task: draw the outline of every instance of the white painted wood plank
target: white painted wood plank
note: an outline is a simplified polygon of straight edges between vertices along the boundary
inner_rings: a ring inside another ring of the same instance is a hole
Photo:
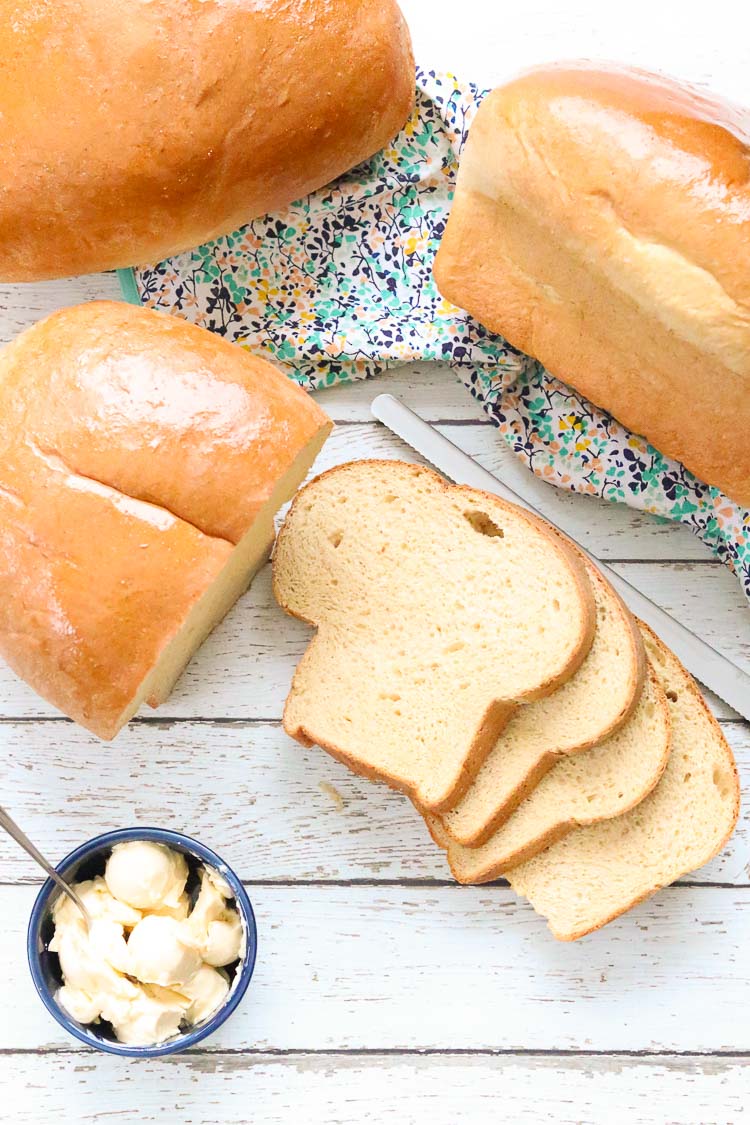
[[[706,565],[676,562],[672,563],[614,563],[612,567],[678,619],[721,650],[746,669],[750,671],[750,612],[740,588],[726,567],[720,564]]]
[[[448,366],[436,364],[406,364],[383,373],[376,378],[349,383],[315,392],[314,397],[336,422],[367,422],[371,420],[370,404],[376,394],[388,392],[398,397],[429,421],[434,422],[449,420],[481,423],[491,425],[482,407]]]
[[[96,834],[116,828],[147,824],[185,831],[219,850],[245,880],[344,880],[451,879],[447,864],[408,799],[356,776],[318,748],[305,749],[289,739],[279,727],[180,723],[129,727],[114,749],[101,746],[94,737],[70,724],[0,724],[0,757],[5,762],[2,801],[44,853],[56,861]],[[750,873],[750,811],[744,806],[740,827],[722,855],[690,878],[700,882],[748,884]],[[0,882],[39,881],[39,870],[12,840],[0,835]],[[733,723],[726,728],[744,778],[750,775],[750,728]]]
[[[4,343],[14,338],[19,332],[57,309],[95,299],[122,299],[122,294],[116,274],[110,273],[86,275],[78,277],[38,283],[10,285],[6,283],[0,284],[0,343]]]
[[[506,888],[294,887],[252,886],[259,931],[259,961],[252,985],[238,1012],[210,1041],[211,1048],[322,1050],[340,1049],[635,1050],[742,1052],[750,1050],[750,978],[746,967],[750,940],[750,890],[673,887],[581,943],[555,943],[540,918]],[[0,964],[5,984],[2,1004],[13,1017],[0,1023],[0,1050],[72,1045],[39,1002],[24,963],[24,932],[34,896],[32,887],[0,887]]]
[[[274,602],[271,591],[270,565],[265,567],[247,592],[195,656],[169,700],[157,713],[144,708],[143,715],[162,718],[219,717],[241,719],[279,719],[295,667],[312,635],[308,627],[284,614]],[[618,569],[700,634],[712,640],[730,657],[747,666],[750,617],[741,592],[721,564],[650,564],[618,564]],[[0,716],[7,718],[55,716],[56,712],[0,663]],[[732,711],[714,700],[716,713],[731,718]]]
[[[300,1055],[289,1057],[196,1054],[137,1064],[137,1080],[132,1062],[87,1054],[84,1058],[53,1054],[41,1056],[9,1056],[4,1065],[4,1120],[19,1125],[65,1120],[86,1123],[109,1119],[145,1122],[216,1122],[225,1125],[245,1125],[250,1120],[272,1125],[357,1125],[457,1125],[502,1120],[522,1125],[600,1123],[611,1125],[652,1125],[657,1121],[678,1121],[683,1125],[704,1125],[709,1121],[742,1119],[747,1102],[750,1078],[746,1059],[593,1057],[531,1058],[521,1056],[423,1057]]]

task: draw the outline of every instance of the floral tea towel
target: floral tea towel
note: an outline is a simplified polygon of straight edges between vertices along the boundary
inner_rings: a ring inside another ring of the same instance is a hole
[[[156,265],[120,273],[127,299],[179,315],[261,353],[310,390],[375,375],[400,363],[418,360],[446,362],[481,403],[512,449],[537,475],[558,486],[612,500],[687,524],[736,574],[750,599],[750,512],[739,507],[549,375],[538,363],[523,355],[440,297],[432,278],[432,265],[450,207],[460,153],[483,93],[474,86],[431,71],[417,71],[417,102],[411,119],[390,146],[331,185],[290,206],[285,212],[257,219],[235,233]]]

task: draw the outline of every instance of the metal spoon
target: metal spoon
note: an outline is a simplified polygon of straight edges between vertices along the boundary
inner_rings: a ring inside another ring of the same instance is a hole
[[[0,825],[39,865],[76,906],[82,914],[87,930],[91,925],[91,917],[79,896],[48,862],[5,810],[0,805]]]

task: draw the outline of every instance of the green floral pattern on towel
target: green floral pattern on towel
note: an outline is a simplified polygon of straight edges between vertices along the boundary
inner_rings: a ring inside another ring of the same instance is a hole
[[[481,403],[515,453],[539,476],[557,486],[619,502],[686,524],[734,570],[750,598],[750,512],[739,507],[549,375],[538,363],[523,355],[440,297],[432,278],[432,262],[447,221],[460,152],[483,92],[446,75],[418,70],[417,104],[411,119],[391,145],[335,183],[290,206],[284,213],[265,217],[228,236],[157,265],[134,271],[135,293],[143,303],[185,317],[267,356],[308,388],[320,388],[346,380],[373,376],[400,363],[418,360],[447,362]]]

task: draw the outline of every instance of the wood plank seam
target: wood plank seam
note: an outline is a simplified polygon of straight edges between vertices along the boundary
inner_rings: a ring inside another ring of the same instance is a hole
[[[360,888],[381,889],[388,888],[433,890],[445,889],[463,892],[467,888],[453,879],[438,879],[430,877],[407,877],[387,879],[357,878],[342,879],[338,878],[322,879],[289,878],[269,879],[242,879],[243,886],[249,889],[267,888],[317,888],[321,889],[344,888]],[[699,889],[750,890],[750,882],[744,883],[717,881],[698,881],[685,879],[678,881],[660,889],[657,894],[661,895],[669,891]],[[0,888],[41,886],[44,879],[21,878],[16,881],[0,880]],[[499,879],[488,883],[475,885],[474,890],[509,890],[509,885],[506,879]]]
[[[257,1060],[267,1059],[342,1058],[363,1058],[372,1060],[380,1058],[479,1058],[558,1059],[569,1061],[580,1059],[633,1059],[654,1060],[685,1059],[706,1060],[715,1059],[744,1061],[750,1058],[750,1051],[727,1050],[689,1051],[637,1049],[599,1050],[594,1049],[512,1048],[489,1049],[485,1048],[323,1048],[318,1050],[311,1048],[226,1048],[194,1047],[182,1053],[175,1061],[197,1058],[251,1058]],[[7,1058],[27,1056],[91,1057],[91,1051],[85,1048],[53,1047],[33,1048],[0,1048],[0,1057]]]

